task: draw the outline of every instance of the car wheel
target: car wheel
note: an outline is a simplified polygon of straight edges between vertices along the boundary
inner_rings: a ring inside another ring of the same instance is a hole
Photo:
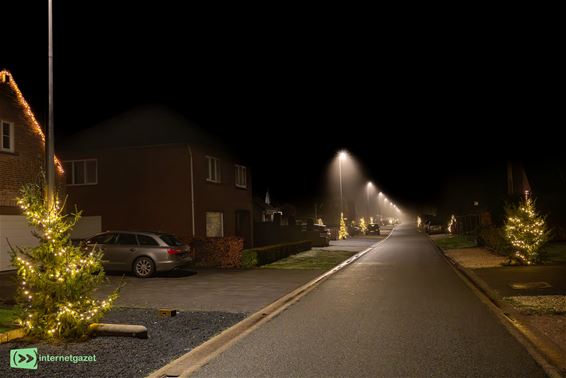
[[[138,258],[134,261],[133,268],[133,272],[137,277],[142,278],[147,278],[152,276],[155,272],[155,264],[152,259],[148,257],[143,256]]]

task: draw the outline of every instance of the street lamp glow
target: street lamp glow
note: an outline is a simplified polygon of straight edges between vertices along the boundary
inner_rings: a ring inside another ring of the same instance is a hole
[[[347,152],[343,150],[339,152],[338,156],[341,161],[346,159],[347,157]]]

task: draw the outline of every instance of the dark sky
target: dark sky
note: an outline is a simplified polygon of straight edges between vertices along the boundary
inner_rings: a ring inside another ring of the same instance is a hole
[[[271,8],[260,6],[204,9],[163,1],[147,3],[139,2],[69,2],[55,1],[55,74],[56,131],[61,138],[138,104],[159,102],[174,108],[233,146],[252,164],[256,191],[261,195],[268,186],[276,199],[297,201],[319,195],[328,165],[339,149],[346,148],[356,156],[371,179],[402,205],[435,201],[450,178],[475,174],[489,166],[496,167],[510,156],[524,160],[543,159],[561,155],[558,127],[563,127],[563,76],[558,74],[561,56],[548,38],[542,38],[532,31],[505,27],[497,20],[426,18],[415,9],[394,14],[367,9]],[[0,51],[0,68],[10,69],[39,118],[44,120],[47,107],[47,1],[3,7],[3,36]]]

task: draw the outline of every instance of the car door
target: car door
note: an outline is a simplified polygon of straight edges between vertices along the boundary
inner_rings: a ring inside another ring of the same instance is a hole
[[[108,232],[93,237],[86,241],[86,245],[87,251],[92,248],[95,248],[101,251],[103,255],[102,258],[102,262],[104,269],[109,270],[115,269],[115,265],[112,258],[113,252],[113,248],[115,244],[117,237],[117,233]]]
[[[113,247],[112,259],[117,269],[127,271],[131,270],[133,260],[137,253],[138,245],[136,234],[132,233],[125,233],[119,232],[116,243]]]

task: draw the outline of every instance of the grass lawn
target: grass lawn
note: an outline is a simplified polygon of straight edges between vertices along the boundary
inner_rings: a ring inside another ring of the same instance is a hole
[[[544,249],[548,255],[548,261],[562,263],[566,263],[566,242],[553,242],[555,243],[550,243],[545,246]]]
[[[0,308],[0,332],[4,332],[9,330],[10,329],[15,328],[14,322],[15,318],[15,314],[12,308]]]
[[[339,264],[353,255],[357,252],[345,251],[332,251],[313,249],[312,250],[293,255],[273,263],[262,266],[262,268],[273,269],[321,269],[328,270]]]
[[[433,239],[433,240],[437,245],[443,249],[455,249],[475,247],[477,246],[477,242],[475,238],[463,235],[449,235],[443,238]]]

